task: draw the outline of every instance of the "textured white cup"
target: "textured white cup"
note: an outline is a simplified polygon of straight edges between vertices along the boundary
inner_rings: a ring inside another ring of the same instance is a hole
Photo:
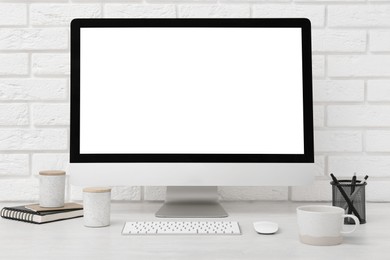
[[[303,243],[311,245],[336,245],[342,243],[342,234],[346,234],[354,232],[360,223],[357,217],[353,215],[345,214],[345,210],[339,207],[320,205],[313,205],[311,206],[302,206],[297,208],[297,216],[300,241]],[[353,229],[348,231],[343,231],[343,225],[345,217],[350,217],[354,219],[355,225]]]
[[[64,207],[65,185],[65,171],[52,170],[52,171],[39,171],[40,186],[39,205],[42,207]]]
[[[92,187],[83,189],[84,224],[87,227],[102,227],[110,225],[110,215],[111,193],[111,188],[96,188]]]

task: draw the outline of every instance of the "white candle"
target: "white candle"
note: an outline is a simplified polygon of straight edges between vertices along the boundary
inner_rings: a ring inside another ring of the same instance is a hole
[[[84,188],[83,191],[84,221],[84,225],[88,227],[102,227],[110,225],[110,212],[111,192],[111,188],[94,188]]]
[[[52,170],[50,171],[39,171],[40,186],[40,190],[39,203],[41,207],[64,207],[65,185],[65,171]]]

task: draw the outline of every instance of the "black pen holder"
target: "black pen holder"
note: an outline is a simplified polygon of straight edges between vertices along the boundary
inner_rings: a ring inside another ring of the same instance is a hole
[[[356,194],[352,200],[351,200],[352,204],[360,216],[361,221],[360,225],[366,223],[366,218],[365,195],[365,187],[368,183],[362,183],[358,179],[353,187],[351,180],[339,180],[339,185],[351,199],[351,194],[356,191]],[[346,214],[351,214],[356,215],[352,211],[350,207],[349,208],[347,202],[344,198],[336,184],[332,181],[330,184],[332,185],[332,205],[346,209]],[[344,224],[354,224],[354,220],[351,218],[344,218]]]

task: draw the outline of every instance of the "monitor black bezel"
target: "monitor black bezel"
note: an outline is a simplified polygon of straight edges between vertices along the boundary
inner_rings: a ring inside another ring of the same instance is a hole
[[[287,18],[225,19],[152,19],[74,19],[71,23],[71,108],[70,145],[70,163],[127,163],[131,162],[136,163],[168,163],[172,162],[195,163],[291,163],[314,162],[313,125],[312,80],[311,39],[311,25],[309,20],[305,18]],[[302,29],[302,61],[303,81],[304,145],[304,154],[80,154],[80,29],[89,27],[294,27]]]

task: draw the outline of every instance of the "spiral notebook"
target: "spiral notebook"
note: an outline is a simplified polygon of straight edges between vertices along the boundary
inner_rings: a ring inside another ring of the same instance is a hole
[[[9,207],[5,207],[1,210],[0,214],[2,218],[20,221],[37,224],[40,224],[69,219],[81,217],[83,216],[83,211],[82,206],[78,207],[74,209],[69,209],[69,208],[40,211],[36,211],[26,208],[26,206],[31,206],[30,204],[25,206]]]

